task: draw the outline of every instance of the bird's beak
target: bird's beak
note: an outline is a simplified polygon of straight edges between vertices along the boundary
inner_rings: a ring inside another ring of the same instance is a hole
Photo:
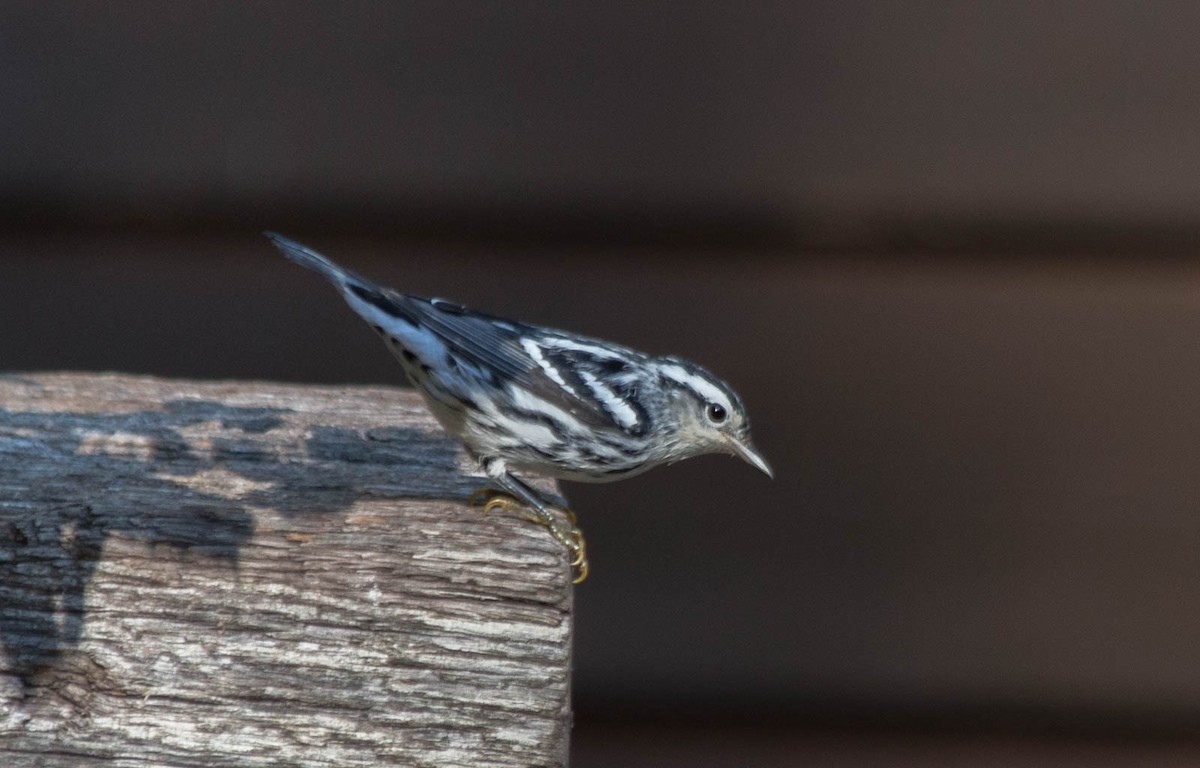
[[[728,438],[728,442],[731,452],[773,479],[774,475],[773,471],[767,462],[750,443],[748,439],[744,441],[740,441],[734,438]]]

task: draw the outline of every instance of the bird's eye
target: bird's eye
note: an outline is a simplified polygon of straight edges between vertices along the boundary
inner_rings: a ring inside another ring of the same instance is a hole
[[[707,417],[713,424],[719,424],[725,421],[727,417],[727,410],[722,406],[715,403],[708,403],[706,411]]]

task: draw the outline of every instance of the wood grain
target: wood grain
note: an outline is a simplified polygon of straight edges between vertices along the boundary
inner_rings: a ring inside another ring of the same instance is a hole
[[[237,766],[562,766],[567,760],[573,593],[564,550],[540,528],[506,516],[483,517],[464,500],[482,482],[467,455],[437,427],[413,392],[389,388],[288,386],[268,383],[171,381],[120,374],[0,375],[0,765]]]

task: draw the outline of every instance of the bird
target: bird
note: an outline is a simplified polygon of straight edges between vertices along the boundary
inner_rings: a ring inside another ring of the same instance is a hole
[[[286,258],[323,276],[340,292],[344,300],[382,339],[443,429],[462,443],[487,478],[499,488],[483,488],[470,495],[471,504],[482,504],[484,512],[510,511],[545,527],[573,555],[574,583],[583,582],[589,572],[585,540],[572,510],[556,506],[515,473],[526,473],[570,481],[607,482],[637,475],[654,467],[705,454],[732,454],[773,478],[773,470],[751,441],[750,422],[743,401],[729,385],[698,365],[676,356],[654,356],[611,342],[475,311],[455,302],[400,293],[350,271],[303,244],[273,232],[263,232]]]

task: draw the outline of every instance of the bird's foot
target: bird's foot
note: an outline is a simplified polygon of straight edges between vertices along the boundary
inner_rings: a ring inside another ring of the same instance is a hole
[[[482,506],[482,514],[487,515],[494,511],[511,512],[526,520],[546,527],[554,539],[558,541],[566,547],[573,557],[570,565],[578,573],[571,583],[578,584],[585,580],[589,573],[589,566],[586,554],[586,544],[582,531],[577,525],[577,519],[574,513],[568,509],[559,510],[566,517],[566,526],[552,514],[535,509],[510,494],[490,488],[482,488],[472,492],[469,498],[470,506]]]

